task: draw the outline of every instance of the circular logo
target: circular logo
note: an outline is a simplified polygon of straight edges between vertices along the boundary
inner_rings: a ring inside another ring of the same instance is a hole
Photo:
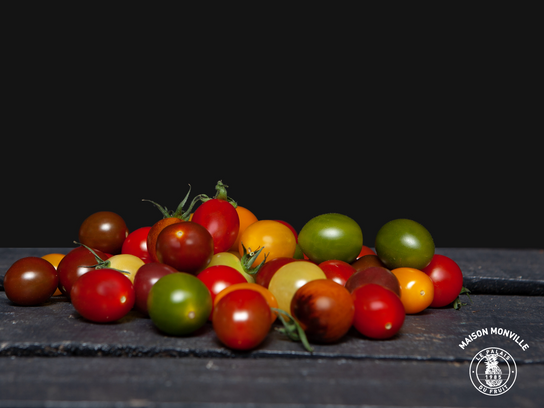
[[[489,396],[498,396],[504,394],[514,385],[517,375],[517,366],[511,354],[501,348],[493,347],[488,347],[478,352],[472,360],[469,369],[469,374],[471,381],[475,388],[483,394]]]

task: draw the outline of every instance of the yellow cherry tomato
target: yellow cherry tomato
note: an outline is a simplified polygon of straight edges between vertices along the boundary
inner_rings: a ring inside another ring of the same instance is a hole
[[[296,239],[292,231],[285,225],[279,222],[271,220],[261,220],[249,225],[243,233],[240,240],[239,252],[243,255],[243,247],[244,245],[248,252],[256,251],[260,248],[264,248],[254,262],[252,266],[257,266],[264,260],[264,256],[267,254],[267,260],[271,260],[280,257],[293,257],[296,249]]]
[[[278,303],[275,297],[269,290],[262,286],[256,283],[246,282],[248,283],[239,283],[233,284],[227,287],[217,294],[214,300],[214,307],[222,297],[231,292],[235,290],[242,289],[249,289],[254,290],[260,293],[265,299],[269,307],[274,308],[278,308]],[[271,314],[271,322],[274,322],[277,316],[273,311]]]
[[[241,263],[240,258],[236,255],[230,252],[221,252],[214,255],[213,256],[208,266],[209,267],[217,265],[224,265],[229,266],[235,269],[243,275],[249,283],[255,283],[255,280],[253,276],[245,272]]]
[[[108,260],[110,263],[109,267],[115,269],[127,272],[123,274],[134,284],[134,278],[139,268],[145,264],[143,260],[136,256],[129,254],[120,254],[110,257]]]
[[[56,253],[51,253],[43,256],[40,258],[44,259],[48,261],[57,269],[58,265],[65,255],[64,254]],[[57,288],[53,295],[53,296],[57,296],[62,295],[62,292]]]
[[[314,263],[301,261],[297,262],[292,262],[280,267],[272,277],[269,284],[268,289],[276,298],[280,309],[290,313],[290,309],[291,301],[296,291],[307,282],[318,279],[326,279],[326,276],[322,269]]]
[[[246,208],[238,205],[236,208],[239,218],[240,223],[238,235],[236,240],[231,248],[232,251],[238,252],[239,247],[242,233],[246,230],[248,226],[258,221],[257,217],[249,210]]]
[[[391,270],[391,272],[398,278],[400,289],[400,299],[403,304],[406,314],[413,314],[418,313],[429,307],[433,300],[434,296],[434,286],[432,281],[428,275],[418,269],[406,267],[402,267]]]

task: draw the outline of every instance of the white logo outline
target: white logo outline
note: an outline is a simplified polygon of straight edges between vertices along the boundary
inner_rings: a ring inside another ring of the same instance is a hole
[[[469,367],[469,377],[474,387],[481,393],[487,396],[498,396],[502,395],[511,389],[517,378],[517,366],[512,355],[503,349],[496,347],[488,347],[479,351],[473,358]],[[508,375],[504,376],[503,371],[500,367],[501,363]]]

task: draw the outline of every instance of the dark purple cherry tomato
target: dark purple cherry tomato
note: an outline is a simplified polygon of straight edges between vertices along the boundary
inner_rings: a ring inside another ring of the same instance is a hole
[[[93,266],[98,264],[96,258],[87,248],[80,246],[70,251],[60,262],[57,268],[59,279],[59,288],[63,294],[70,297],[70,292],[74,283],[79,277],[88,272],[95,269]],[[96,254],[103,260],[109,259],[109,255],[99,250],[95,250]]]
[[[234,206],[227,200],[226,187],[220,180],[216,187],[218,194],[213,198],[202,203],[193,214],[192,221],[205,227],[210,233],[213,238],[214,246],[214,253],[225,252],[229,250],[237,239],[240,225],[239,216]]]
[[[51,263],[44,259],[36,257],[25,257],[15,262],[7,271],[4,278],[4,289],[9,300],[18,305],[32,306],[41,304],[49,300],[57,288],[59,280],[56,269]]]
[[[106,268],[93,270],[81,276],[74,284],[71,293],[71,300],[74,307],[78,313],[88,320],[101,323],[115,321],[125,316],[134,306],[135,298],[134,290],[132,282],[120,272],[115,270]]]
[[[123,218],[114,212],[106,211],[101,211],[91,215],[86,219],[82,223],[79,230],[79,242],[90,247],[112,255],[121,253],[122,246],[129,233],[127,226]]]
[[[331,343],[336,341],[343,337],[352,326],[354,313],[354,305],[350,292],[342,285],[330,279],[316,279],[306,283],[296,291],[291,301],[290,310],[291,314],[299,323],[305,332],[309,340],[322,343]]]
[[[147,316],[148,312],[147,302],[150,289],[160,278],[166,275],[178,272],[170,266],[156,262],[152,262],[144,265],[139,268],[134,278],[135,302],[135,308]]]
[[[347,281],[345,285],[346,289],[351,293],[353,293],[355,289],[366,284],[373,283],[377,284],[391,290],[400,297],[400,286],[397,277],[390,271],[384,267],[377,266],[373,266],[357,272],[352,275]]]
[[[214,251],[214,247],[213,238],[206,228],[194,222],[187,221],[170,225],[164,228],[157,237],[156,250],[158,261],[166,264],[181,272],[195,274],[206,268],[212,259]]]

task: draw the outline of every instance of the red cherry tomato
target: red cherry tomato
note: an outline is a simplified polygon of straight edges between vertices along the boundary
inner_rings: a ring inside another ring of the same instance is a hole
[[[349,278],[356,272],[354,267],[346,262],[339,260],[330,260],[322,262],[318,265],[324,272],[327,278],[333,280],[343,286],[344,286]]]
[[[59,277],[59,290],[69,298],[73,284],[84,274],[95,269],[91,266],[98,264],[96,258],[87,248],[81,246],[70,251],[60,262],[57,268],[57,272]],[[95,252],[102,260],[107,260],[110,256],[96,249]]]
[[[375,251],[369,247],[364,245],[363,245],[360,253],[357,258],[358,259],[366,255],[376,255]]]
[[[370,283],[356,289],[351,295],[354,302],[355,310],[353,326],[362,334],[370,338],[379,339],[386,339],[392,337],[399,331],[403,324],[405,319],[405,312],[403,304],[398,296],[390,290],[376,284]]]
[[[19,305],[32,306],[41,304],[49,300],[56,290],[59,281],[56,269],[49,261],[38,257],[26,257],[16,261],[8,270],[5,275],[3,284],[6,295],[12,302]]]
[[[121,254],[128,254],[136,256],[143,260],[146,264],[147,263],[151,262],[151,257],[148,250],[147,245],[147,240],[149,232],[152,227],[142,227],[130,233],[125,240],[122,247]]]
[[[246,279],[238,270],[226,265],[216,265],[207,268],[196,276],[203,282],[210,291],[213,303],[217,294],[229,286],[238,283],[247,283]],[[212,320],[213,310],[213,305],[210,313],[209,320]]]
[[[201,204],[193,214],[192,221],[205,227],[209,232],[213,238],[214,246],[214,253],[225,252],[229,250],[237,239],[240,226],[240,222],[238,214],[234,206],[227,199],[225,186],[220,181],[216,187],[218,194],[216,198],[210,199]]]
[[[259,292],[249,289],[238,289],[227,294],[219,300],[215,306],[212,321],[214,330],[219,340],[225,345],[230,348],[241,350],[247,350],[257,347],[266,337],[271,327],[271,310],[266,300]]]
[[[134,278],[135,302],[135,308],[144,314],[148,316],[148,308],[147,303],[149,292],[154,284],[163,276],[177,272],[175,269],[167,265],[156,262],[151,262],[140,267],[137,272]]]
[[[185,221],[181,219],[176,217],[166,217],[156,222],[151,228],[148,234],[147,241],[147,249],[149,253],[151,263],[152,262],[159,262],[157,255],[156,246],[158,237],[162,230],[171,225],[183,222]]]
[[[132,282],[121,273],[115,270],[106,268],[94,270],[84,274],[76,281],[72,288],[71,295],[71,300],[73,305],[77,312],[87,319],[94,322],[108,322],[115,321],[123,317],[134,307],[135,295]]]
[[[457,263],[447,256],[435,254],[428,266],[422,269],[432,280],[434,288],[434,297],[430,307],[442,307],[450,304],[458,297],[463,285],[463,275],[461,270]]]
[[[206,228],[194,222],[187,221],[169,225],[161,231],[157,239],[156,249],[159,262],[167,264],[180,272],[195,274],[206,268],[210,262],[213,256],[214,246],[212,237]]]

